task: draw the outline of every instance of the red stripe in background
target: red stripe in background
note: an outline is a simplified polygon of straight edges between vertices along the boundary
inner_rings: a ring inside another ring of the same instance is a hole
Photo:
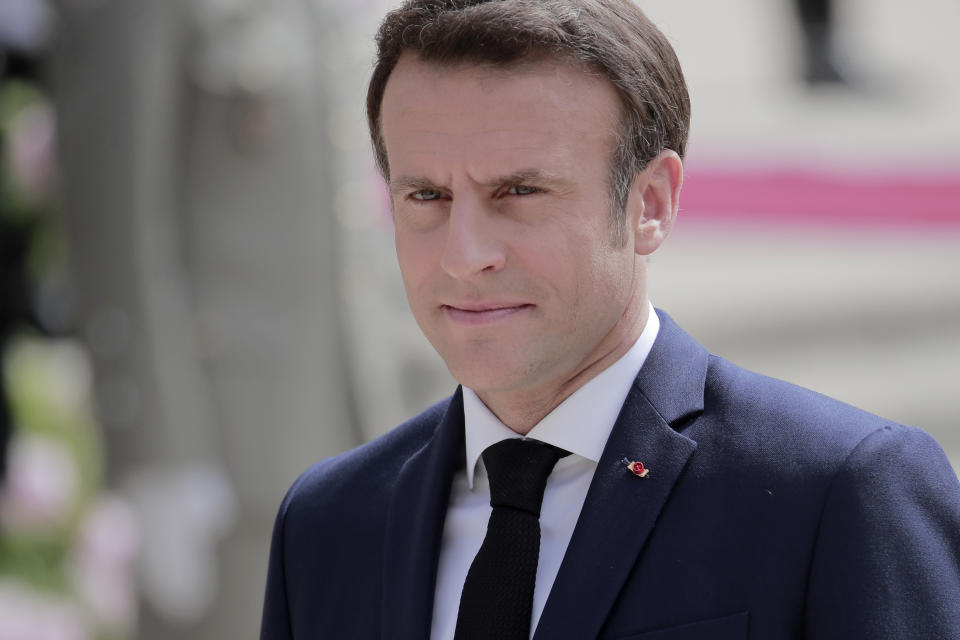
[[[695,166],[687,168],[681,199],[681,216],[684,221],[717,223],[742,222],[759,225],[832,225],[904,229],[933,227],[960,230],[960,173],[917,174],[821,172],[807,169],[745,169]]]

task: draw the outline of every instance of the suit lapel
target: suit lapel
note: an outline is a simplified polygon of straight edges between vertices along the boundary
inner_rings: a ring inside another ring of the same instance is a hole
[[[666,314],[660,313],[661,328],[656,341],[629,393],[599,462],[578,522],[536,630],[534,640],[564,637],[589,639],[597,637],[615,601],[653,529],[658,517],[696,446],[694,441],[680,434],[674,427],[702,411],[707,352],[674,324]],[[628,470],[625,460],[643,462],[650,471],[648,477],[639,478]]]
[[[394,640],[407,638],[419,640],[429,637],[438,560],[443,528],[453,477],[462,452],[464,435],[463,420],[462,391],[458,387],[432,438],[405,463],[399,472],[387,519],[384,554],[382,637]]]

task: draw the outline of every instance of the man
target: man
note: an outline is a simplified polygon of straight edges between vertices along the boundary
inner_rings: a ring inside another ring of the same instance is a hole
[[[378,34],[379,54],[367,97],[375,153],[392,195],[398,258],[411,308],[421,328],[462,386],[446,400],[361,448],[317,464],[297,481],[282,504],[274,533],[261,638],[617,638],[671,640],[698,638],[960,638],[960,488],[944,454],[928,436],[791,385],[746,372],[706,352],[647,300],[645,259],[666,239],[677,211],[689,117],[688,97],[677,59],[663,36],[629,0],[413,0],[387,16]]]

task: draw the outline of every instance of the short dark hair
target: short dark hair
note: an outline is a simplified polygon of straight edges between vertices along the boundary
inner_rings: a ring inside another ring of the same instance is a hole
[[[416,52],[422,61],[445,65],[473,63],[505,68],[521,63],[563,57],[603,74],[615,86],[622,103],[621,123],[610,174],[611,199],[618,230],[622,229],[626,202],[633,179],[659,152],[670,148],[683,158],[689,130],[690,100],[679,62],[668,40],[631,0],[407,0],[401,7],[387,14],[376,36],[377,59],[367,92],[367,115],[377,166],[389,180],[389,166],[381,128],[381,105],[387,81],[403,52]]]

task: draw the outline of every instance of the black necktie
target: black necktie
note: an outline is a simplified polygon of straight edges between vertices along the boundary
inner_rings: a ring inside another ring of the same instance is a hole
[[[532,614],[532,605],[540,545],[540,512],[546,481],[558,459],[569,453],[536,440],[507,439],[491,446],[484,451],[483,457],[489,479],[492,509],[485,538],[468,572],[461,598],[454,640],[528,640]]]

